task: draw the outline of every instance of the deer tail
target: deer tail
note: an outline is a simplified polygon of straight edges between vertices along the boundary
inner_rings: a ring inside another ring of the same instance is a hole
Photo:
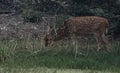
[[[108,28],[106,28],[106,33],[105,31],[106,35],[108,32]]]
[[[107,34],[109,29],[109,23],[110,22],[106,21],[107,26],[106,27],[105,33]]]

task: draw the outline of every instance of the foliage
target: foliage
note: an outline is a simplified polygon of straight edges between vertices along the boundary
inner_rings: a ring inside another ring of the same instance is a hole
[[[115,36],[120,35],[120,28],[119,30],[120,26],[120,1],[118,0],[15,0],[12,2],[8,4],[7,1],[9,0],[5,0],[5,2],[3,1],[1,2],[5,4],[0,5],[2,6],[3,5],[7,7],[3,9],[12,9],[16,10],[17,13],[22,14],[22,15],[25,19],[25,21],[36,22],[40,21],[42,16],[47,15],[57,15],[61,14],[73,16],[92,16],[90,15],[101,16],[107,18],[110,22],[110,34],[114,35]]]

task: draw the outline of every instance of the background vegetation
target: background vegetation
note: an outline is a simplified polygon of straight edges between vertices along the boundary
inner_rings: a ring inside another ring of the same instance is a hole
[[[109,20],[111,27],[109,35],[110,33],[115,38],[119,38],[120,34],[120,28],[119,30],[120,26],[120,0],[1,0],[0,3],[0,9],[3,10],[7,10],[13,12],[15,12],[17,14],[21,14],[23,17],[25,21],[35,22],[40,21],[41,17],[45,15],[45,14],[50,15],[60,15],[62,14],[72,16],[100,16],[105,17]]]

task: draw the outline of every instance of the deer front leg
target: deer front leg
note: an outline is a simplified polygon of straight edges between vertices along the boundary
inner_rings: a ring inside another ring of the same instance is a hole
[[[71,38],[72,38],[73,49],[75,49],[75,58],[76,58],[78,51],[77,52],[78,47],[77,46],[76,35],[74,34],[73,33]]]

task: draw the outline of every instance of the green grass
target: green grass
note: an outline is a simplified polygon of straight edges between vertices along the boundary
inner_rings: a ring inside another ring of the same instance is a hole
[[[110,53],[106,51],[104,45],[102,50],[98,52],[95,50],[96,44],[95,42],[91,44],[91,41],[87,44],[79,42],[79,44],[83,44],[78,47],[79,49],[79,54],[78,52],[76,59],[74,56],[75,54],[72,50],[71,52],[71,48],[70,44],[68,45],[67,45],[68,47],[66,48],[66,44],[61,41],[62,43],[62,45],[59,41],[59,45],[53,47],[49,47],[45,48],[41,46],[43,46],[43,43],[39,40],[26,40],[28,41],[22,40],[23,41],[17,40],[9,40],[5,41],[1,41],[0,44],[0,72],[5,71],[5,73],[8,71],[11,73],[40,73],[54,73],[55,70],[55,73],[93,73],[111,73],[115,72],[120,73],[120,42],[118,41],[113,41],[111,47],[112,49]],[[87,49],[88,47],[89,45],[89,50]]]

